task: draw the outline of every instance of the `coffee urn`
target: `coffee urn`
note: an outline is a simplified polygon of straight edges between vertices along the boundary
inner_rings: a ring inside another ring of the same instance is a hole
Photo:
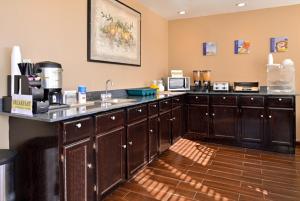
[[[49,104],[52,105],[61,105],[62,103],[62,65],[58,63],[47,61],[43,62],[36,63],[36,66],[39,70],[41,79],[41,83],[42,87],[44,90],[44,96],[45,100],[49,100]]]

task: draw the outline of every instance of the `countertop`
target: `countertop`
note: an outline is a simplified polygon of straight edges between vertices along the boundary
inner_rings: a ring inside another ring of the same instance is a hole
[[[254,95],[273,96],[281,96],[283,95],[294,96],[298,95],[296,93],[290,94],[272,94],[268,93],[266,89],[262,88],[259,92],[255,93],[244,92],[215,92],[211,91],[207,92],[192,90],[194,91],[176,92],[166,92],[153,96],[144,96],[146,97],[132,96],[131,97],[127,96],[122,98],[134,99],[134,101],[130,102],[108,105],[110,104],[103,104],[97,103],[92,105],[72,107],[63,109],[54,110],[47,113],[40,114],[36,114],[31,116],[2,112],[2,106],[1,108],[0,115],[2,115],[38,121],[47,122],[57,122],[79,117],[84,116],[91,115],[112,110],[128,107],[151,102],[172,97],[185,94],[213,95],[249,95],[256,96]],[[96,99],[92,101],[97,101]]]

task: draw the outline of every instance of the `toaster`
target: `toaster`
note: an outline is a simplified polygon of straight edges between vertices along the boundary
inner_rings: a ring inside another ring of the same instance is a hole
[[[229,83],[230,82],[214,82],[213,85],[213,91],[229,91],[230,88]]]

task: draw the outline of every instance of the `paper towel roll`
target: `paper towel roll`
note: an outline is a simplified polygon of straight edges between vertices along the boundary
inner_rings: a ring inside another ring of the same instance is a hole
[[[19,65],[17,64],[22,62],[21,51],[19,46],[13,46],[11,56],[11,95],[15,94],[14,93],[14,76],[17,75],[21,75],[21,73],[18,66]]]

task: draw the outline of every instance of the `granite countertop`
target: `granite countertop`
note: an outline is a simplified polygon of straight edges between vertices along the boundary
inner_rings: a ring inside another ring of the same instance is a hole
[[[133,96],[121,97],[124,98],[132,99],[133,101],[122,103],[114,104],[104,103],[100,103],[99,100],[92,100],[98,102],[94,104],[86,106],[80,106],[61,109],[50,111],[46,113],[40,114],[35,114],[31,116],[16,114],[8,113],[0,111],[0,115],[3,115],[13,117],[26,119],[45,122],[57,122],[65,120],[99,113],[122,108],[133,106],[145,103],[151,102],[176,96],[185,94],[185,92],[167,92],[153,96],[147,96],[143,97],[137,96]]]
[[[277,96],[285,95],[296,96],[298,93],[288,94],[271,94],[267,92],[266,88],[261,88],[259,92],[255,93],[243,92],[215,92],[211,91],[207,92],[193,90],[189,91],[179,92],[166,92],[153,96],[147,96],[143,97],[137,96],[124,96],[124,92],[121,97],[117,97],[123,99],[125,98],[134,100],[133,101],[121,103],[116,104],[100,103],[98,96],[90,98],[92,101],[96,101],[97,103],[91,105],[85,106],[80,106],[61,109],[50,111],[48,113],[38,114],[31,116],[2,112],[2,106],[0,109],[0,115],[4,115],[7,116],[20,118],[46,122],[57,122],[65,120],[99,113],[108,111],[137,105],[141,104],[155,101],[180,95],[187,94],[212,95],[265,95],[272,95]]]

